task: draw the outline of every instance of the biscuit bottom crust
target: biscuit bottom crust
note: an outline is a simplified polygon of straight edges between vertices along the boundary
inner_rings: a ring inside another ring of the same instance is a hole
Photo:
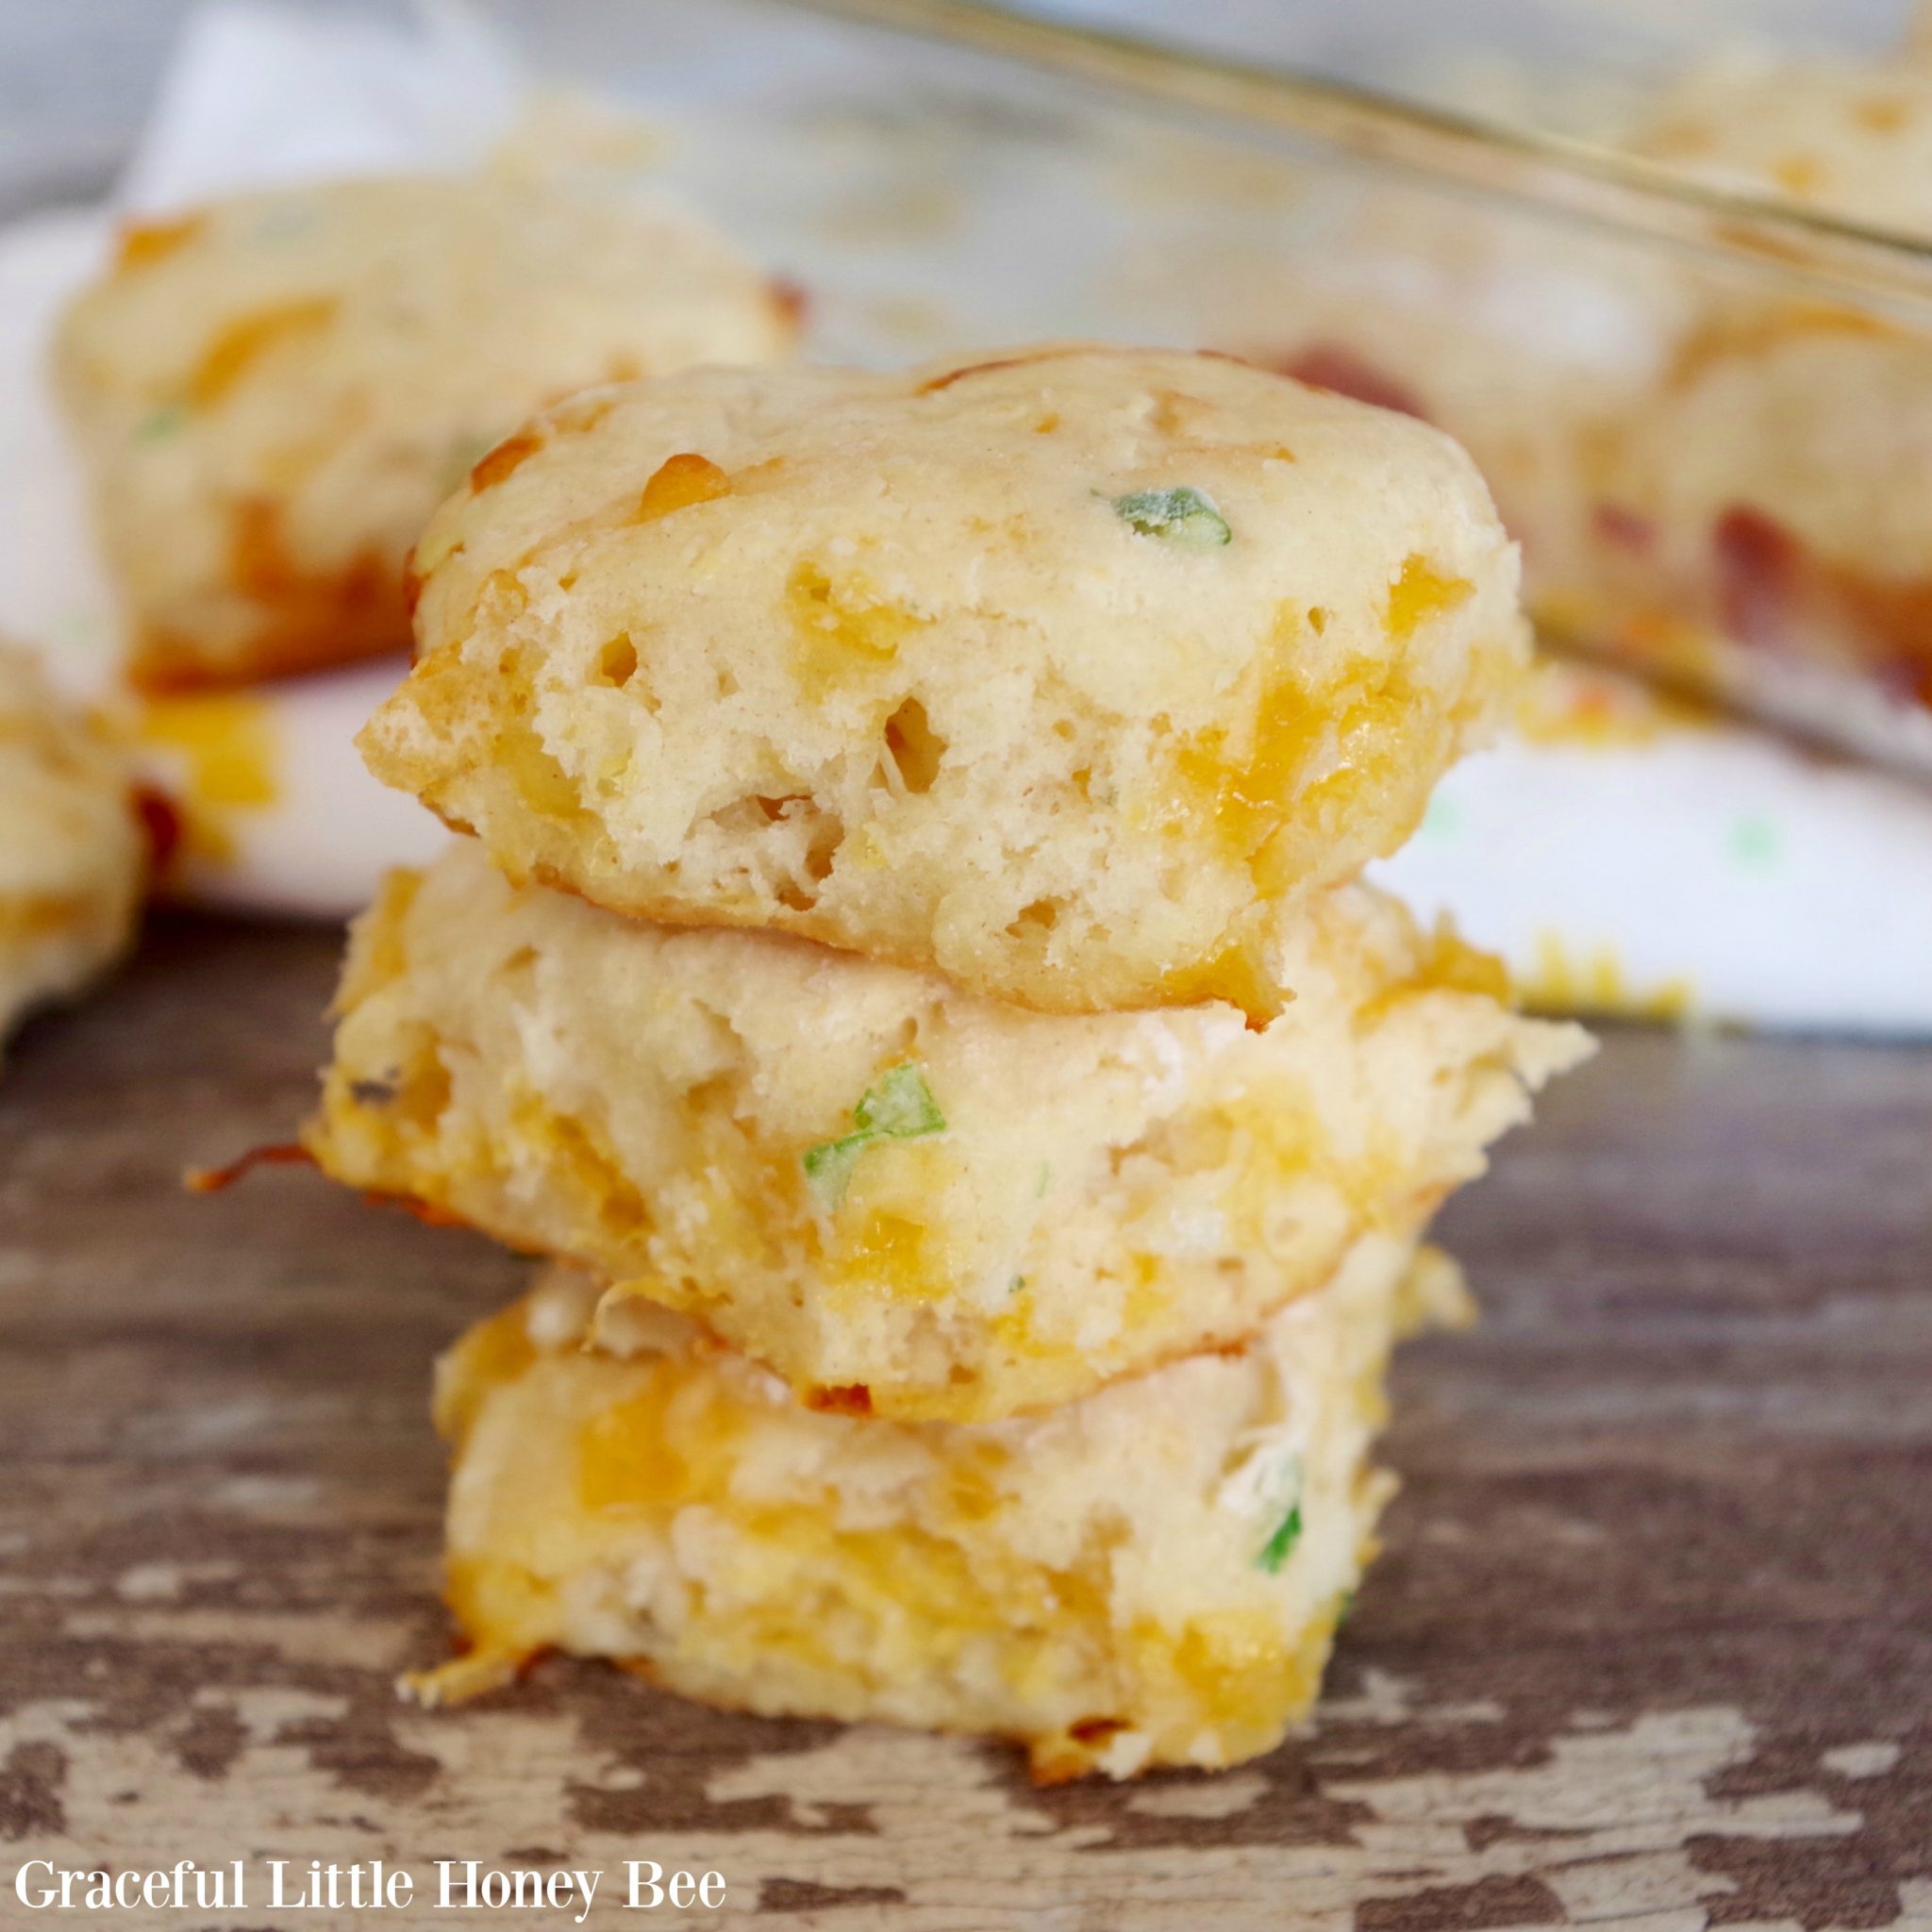
[[[246,688],[258,683],[303,676],[387,656],[396,658],[400,675],[411,640],[401,577],[391,572],[370,576],[351,573],[335,579],[306,579],[303,593],[278,602],[259,600],[223,611],[221,627],[235,634],[223,637],[150,625],[138,632],[128,661],[127,677],[137,691],[151,697]]]
[[[991,1424],[900,1424],[819,1413],[681,1318],[632,1308],[598,1322],[599,1283],[578,1271],[553,1266],[528,1298],[469,1332],[440,1366],[437,1418],[456,1452],[448,1522],[448,1600],[472,1650],[411,1687],[431,1703],[500,1684],[545,1648],[610,1658],[666,1688],[724,1707],[1005,1736],[1024,1741],[1036,1777],[1128,1776],[1157,1765],[1226,1766],[1272,1748],[1309,1706],[1393,1481],[1369,1465],[1388,1354],[1402,1332],[1464,1307],[1452,1266],[1390,1237],[1360,1241],[1332,1280],[1237,1349],[1180,1360],[1046,1416]]]

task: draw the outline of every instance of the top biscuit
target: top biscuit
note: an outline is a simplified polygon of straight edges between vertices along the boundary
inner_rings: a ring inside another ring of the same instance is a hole
[[[1468,457],[1431,427],[1217,357],[1054,344],[889,375],[825,370],[708,371],[582,395],[520,430],[439,513],[418,543],[417,666],[360,741],[373,771],[482,839],[501,868],[654,921],[781,928],[1043,1010],[1088,1011],[1229,998],[1261,1020],[1283,1000],[1265,965],[1270,916],[1402,842],[1444,765],[1487,731],[1526,653],[1515,552]]]
[[[132,675],[149,690],[245,682],[408,645],[403,559],[428,515],[479,457],[527,414],[582,387],[714,361],[755,361],[782,353],[792,332],[784,299],[725,243],[683,215],[593,194],[476,176],[380,178],[246,195],[124,233],[117,262],[70,307],[56,339],[56,377],[92,476],[102,537],[124,591],[135,639]]]

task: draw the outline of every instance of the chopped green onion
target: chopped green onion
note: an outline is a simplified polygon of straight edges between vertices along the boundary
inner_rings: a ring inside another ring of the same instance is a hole
[[[891,1069],[862,1095],[853,1113],[858,1129],[894,1138],[911,1138],[943,1131],[945,1124],[919,1066],[908,1061]]]
[[[278,242],[301,234],[313,227],[318,217],[314,204],[305,201],[286,201],[266,209],[254,224],[252,239],[258,242]]]
[[[1009,1279],[1008,1293],[1016,1293],[1024,1291],[1026,1287],[1026,1278],[1024,1274],[1016,1274]]]
[[[853,1111],[857,1131],[809,1148],[802,1158],[808,1187],[822,1209],[832,1213],[841,1202],[858,1158],[877,1141],[921,1138],[942,1132],[947,1124],[930,1091],[921,1068],[906,1061],[887,1071],[864,1092]]]
[[[1140,534],[1156,537],[1182,548],[1206,551],[1224,546],[1231,542],[1232,531],[1224,517],[1208,495],[1191,487],[1181,486],[1171,489],[1136,491],[1110,500],[1117,514]]]
[[[828,1211],[836,1208],[843,1196],[858,1156],[871,1144],[875,1137],[869,1133],[858,1133],[811,1147],[802,1158],[808,1185],[814,1195]]]
[[[135,428],[136,440],[145,442],[163,440],[178,431],[187,422],[187,409],[178,403],[170,403],[155,408]]]
[[[1257,1567],[1271,1574],[1277,1574],[1299,1540],[1303,1525],[1298,1499],[1291,1507],[1286,1517],[1264,1545],[1256,1559]]]

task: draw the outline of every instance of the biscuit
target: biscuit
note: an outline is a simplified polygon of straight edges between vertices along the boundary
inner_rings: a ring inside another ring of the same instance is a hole
[[[448,1600],[474,1649],[415,1685],[431,1702],[489,1689],[546,1647],[613,1658],[665,1687],[728,1707],[1005,1735],[1025,1741],[1037,1778],[1132,1774],[1157,1765],[1224,1766],[1269,1750],[1313,1702],[1334,1634],[1372,1551],[1374,1522],[1394,1483],[1369,1464],[1391,1342],[1421,1319],[1461,1310],[1454,1269],[1390,1237],[1364,1237],[1324,1290],[1296,1303],[1239,1349],[1190,1357],[1047,1415],[986,1425],[905,1424],[821,1414],[684,1320],[632,1303],[598,1320],[595,1281],[558,1266],[526,1300],[472,1330],[441,1362],[437,1421],[456,1452],[447,1523]]]
[[[1391,188],[1348,201],[1348,247],[1303,259],[1258,248],[1213,271],[1211,237],[1164,272],[1202,291],[1202,327],[1225,345],[1297,379],[1411,413],[1454,436],[1476,463],[1524,556],[1525,601],[1534,619],[1540,592],[1568,580],[1593,550],[1594,452],[1659,381],[1692,299],[1680,268],[1598,232],[1556,230],[1507,210]]]
[[[372,770],[481,838],[500,866],[649,920],[780,928],[1048,1011],[1092,1011],[1232,997],[1258,1022],[1281,1003],[1259,958],[1273,915],[1396,847],[1414,826],[1439,772],[1491,727],[1525,656],[1515,555],[1464,452],[1431,427],[1214,356],[1052,345],[891,375],[805,369],[699,373],[576,399],[520,432],[517,459],[449,501],[421,541],[416,668],[362,735]]]
[[[25,1012],[44,1000],[74,994],[125,948],[134,929],[146,872],[147,845],[133,801],[132,774],[121,755],[84,715],[58,698],[26,653],[0,645],[0,1042]]]
[[[1672,594],[1673,609],[1758,651],[1757,677],[1807,658],[1868,671],[1888,690],[1932,704],[1932,527],[1923,486],[1925,449],[1932,446],[1932,340],[1889,329],[1849,310],[1737,318],[1717,325],[1685,360],[1682,374],[1632,416],[1602,480],[1607,500],[1644,545],[1633,575]]]
[[[719,238],[683,216],[610,198],[481,176],[368,179],[245,195],[124,233],[117,262],[71,305],[58,331],[55,374],[91,476],[99,527],[132,624],[134,678],[150,691],[244,682],[403,647],[409,641],[404,558],[433,508],[489,451],[528,412],[585,386],[713,361],[757,361],[785,349],[792,325],[774,290]]]
[[[1447,1191],[1483,1170],[1485,1144],[1528,1114],[1528,1092],[1589,1050],[1579,1028],[1521,1019],[1500,999],[1501,969],[1444,936],[1424,937],[1395,902],[1361,885],[1337,889],[1282,924],[1271,952],[1302,991],[1280,1017],[1257,1034],[1227,1005],[1093,1016],[1042,1015],[781,935],[654,926],[499,877],[472,841],[459,841],[423,878],[399,874],[356,931],[321,1110],[305,1138],[325,1170],[355,1188],[410,1198],[519,1246],[585,1261],[635,1296],[689,1312],[818,1404],[898,1417],[983,1420],[1065,1401],[1159,1360],[1237,1341],[1283,1303],[1318,1286],[1364,1229],[1415,1230]]]
[[[1675,615],[1724,634],[1759,655],[1740,675],[1766,680],[1809,659],[1866,671],[1887,692],[1932,704],[1932,528],[1922,480],[1932,432],[1932,339],[1922,326],[1789,289],[1784,280],[1700,283],[1701,309],[1654,395],[1628,415],[1598,484],[1637,557],[1624,580],[1652,583]],[[1652,108],[1630,137],[1631,148],[1720,187],[1923,238],[1932,236],[1932,77],[1908,66],[1807,57],[1804,61],[1720,67],[1690,75]],[[1822,711],[1825,693],[1800,686]]]
[[[1865,225],[1932,238],[1932,72],[1903,61],[1837,57],[1808,48],[1800,58],[1716,61],[1687,74],[1643,109],[1622,142],[1630,151],[1725,189],[1755,197],[1790,200]]]

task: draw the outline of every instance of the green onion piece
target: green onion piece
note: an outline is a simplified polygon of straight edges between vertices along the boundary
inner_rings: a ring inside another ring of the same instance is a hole
[[[870,1133],[858,1133],[811,1147],[802,1158],[808,1187],[822,1207],[831,1212],[842,1198],[858,1157],[876,1138]]]
[[[1257,1567],[1271,1574],[1277,1574],[1299,1540],[1303,1526],[1298,1499],[1281,1524],[1266,1542],[1256,1559]]]
[[[922,1138],[944,1131],[946,1123],[931,1093],[921,1068],[908,1061],[888,1070],[861,1097],[853,1111],[857,1131],[809,1148],[802,1158],[809,1191],[824,1212],[834,1212],[841,1202],[859,1156],[878,1141]]]
[[[1110,500],[1115,512],[1138,533],[1155,537],[1181,548],[1205,551],[1228,545],[1232,537],[1231,527],[1209,497],[1190,486],[1133,492]]]
[[[160,441],[177,432],[187,422],[187,409],[179,403],[170,403],[157,408],[140,422],[135,430],[136,439],[143,442]]]
[[[311,202],[287,201],[272,207],[261,214],[253,225],[252,240],[264,242],[280,242],[313,228],[317,219],[317,210]]]
[[[853,1114],[859,1129],[893,1138],[911,1138],[943,1131],[945,1124],[919,1066],[908,1061],[891,1069],[859,1100]]]

